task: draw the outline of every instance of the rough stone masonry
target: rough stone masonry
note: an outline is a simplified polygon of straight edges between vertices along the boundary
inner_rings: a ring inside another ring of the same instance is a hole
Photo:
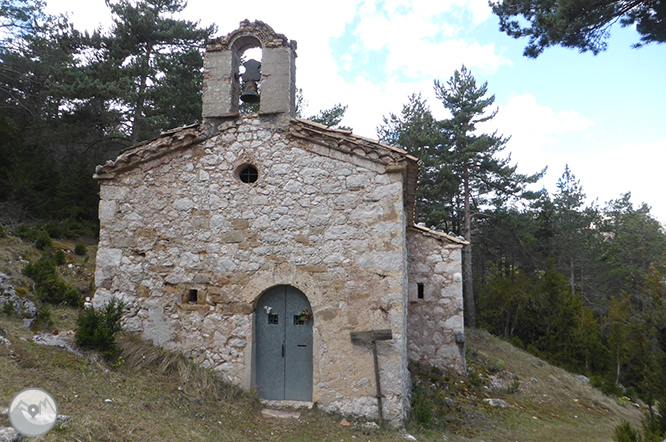
[[[154,344],[186,353],[203,366],[222,373],[227,379],[249,390],[257,387],[255,322],[266,313],[254,309],[261,295],[275,286],[292,286],[304,294],[312,307],[312,401],[323,409],[373,419],[378,416],[371,348],[350,343],[350,331],[391,328],[394,340],[378,343],[385,419],[399,425],[409,409],[410,380],[407,368],[408,358],[461,372],[465,368],[460,265],[461,239],[412,224],[418,162],[403,151],[352,134],[293,118],[288,103],[275,113],[275,97],[261,97],[272,105],[270,112],[238,116],[233,106],[218,106],[201,124],[178,129],[124,151],[116,160],[98,168],[95,177],[100,181],[100,239],[97,257],[95,308],[103,305],[115,296],[127,304],[123,328],[139,333]],[[223,41],[230,52],[240,40],[245,48],[252,37],[263,50],[284,40],[262,22],[245,22]],[[211,71],[206,74],[208,81],[234,81],[233,73]],[[256,171],[256,180],[247,182],[242,175],[249,166]],[[263,60],[262,76],[272,71],[270,57]],[[281,67],[292,61],[276,60]]]

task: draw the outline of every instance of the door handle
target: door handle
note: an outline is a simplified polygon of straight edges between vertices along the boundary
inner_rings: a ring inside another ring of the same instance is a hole
[[[286,344],[282,343],[282,356],[284,359],[285,355],[285,345]]]

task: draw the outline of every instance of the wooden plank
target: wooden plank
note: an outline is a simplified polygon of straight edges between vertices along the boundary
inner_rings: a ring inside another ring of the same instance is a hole
[[[391,329],[382,329],[380,330],[375,330],[352,332],[350,334],[352,343],[357,344],[369,344],[373,342],[379,341],[390,340],[392,339],[392,333]]]

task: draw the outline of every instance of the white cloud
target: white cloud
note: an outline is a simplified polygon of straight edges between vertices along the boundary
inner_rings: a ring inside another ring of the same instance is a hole
[[[652,212],[662,223],[666,223],[666,199],[662,198],[663,186],[656,184],[664,181],[664,165],[666,161],[666,138],[640,144],[625,144],[613,147],[607,146],[596,149],[589,149],[570,159],[569,163],[572,170],[580,180],[588,196],[598,197],[602,204],[612,199],[617,199],[622,194],[631,191],[634,206],[644,202],[652,207]]]
[[[558,141],[560,136],[574,132],[582,132],[594,127],[595,123],[574,110],[556,111],[550,107],[537,104],[536,98],[532,94],[526,93],[518,96],[511,98],[507,104],[498,106],[498,112],[495,118],[484,125],[483,130],[488,131],[495,129],[506,136],[512,136],[507,146],[515,158],[534,166],[552,154],[551,149]]]
[[[491,12],[489,6],[483,1],[471,0],[461,0],[445,2],[415,1],[408,2],[391,1],[387,2],[364,2],[359,9],[359,22],[354,30],[354,34],[361,46],[349,50],[387,51],[386,68],[388,72],[400,72],[410,79],[417,79],[424,76],[435,77],[447,76],[464,63],[471,68],[477,67],[486,71],[496,71],[500,66],[511,63],[497,52],[494,44],[483,45],[456,37],[462,30],[462,25],[473,25],[459,16],[462,11],[467,11],[471,14],[473,24],[477,24],[488,18]]]
[[[660,194],[660,188],[652,181],[663,175],[663,166],[666,162],[666,138],[640,144],[626,144],[614,146],[607,140],[603,140],[604,132],[595,130],[597,123],[572,109],[557,111],[548,106],[538,104],[534,96],[527,93],[512,98],[505,105],[500,105],[497,116],[481,128],[485,133],[497,129],[499,133],[511,137],[505,153],[511,153],[513,162],[518,164],[520,173],[533,173],[548,165],[548,173],[540,184],[552,192],[556,189],[555,185],[567,164],[581,183],[590,200],[597,199],[602,204],[631,190],[634,204],[645,202],[652,206],[652,213],[662,221],[666,221],[666,201]],[[603,141],[597,142],[597,137],[601,137]]]

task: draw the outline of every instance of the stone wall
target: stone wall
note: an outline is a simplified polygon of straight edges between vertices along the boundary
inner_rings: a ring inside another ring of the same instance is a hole
[[[224,122],[218,135],[194,145],[117,173],[115,177],[101,182],[100,220],[101,228],[97,259],[95,307],[101,306],[113,296],[123,299],[129,307],[123,326],[164,347],[186,352],[198,363],[224,374],[228,379],[249,389],[253,387],[253,327],[255,303],[262,293],[275,285],[293,285],[307,296],[314,310],[314,355],[313,398],[323,409],[373,418],[377,413],[371,348],[351,345],[349,331],[392,328],[394,339],[379,346],[385,418],[399,424],[406,410],[406,298],[406,242],[402,171],[389,172],[384,164],[355,157],[353,164],[332,157],[325,148],[290,136],[256,115]],[[238,180],[239,167],[253,163],[259,171],[259,181],[249,185]],[[197,303],[185,302],[190,290],[197,290]]]
[[[410,227],[407,231],[408,251],[409,261],[408,265],[409,279],[408,295],[409,299],[408,326],[408,355],[410,360],[426,363],[443,369],[461,372],[465,370],[463,303],[462,294],[461,255],[461,244],[452,242],[443,235],[417,227]],[[419,284],[421,284],[421,295],[419,299]]]

